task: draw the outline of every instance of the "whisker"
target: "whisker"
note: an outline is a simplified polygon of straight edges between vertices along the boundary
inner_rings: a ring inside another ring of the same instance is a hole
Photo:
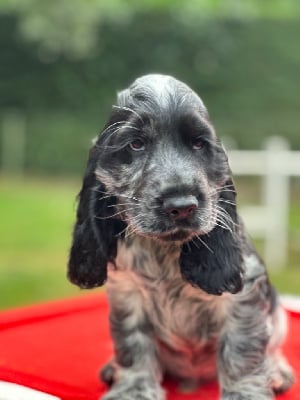
[[[217,188],[217,189],[210,190],[208,194],[209,196],[219,194],[225,192],[235,193],[234,194],[237,192],[234,190],[233,190],[225,188],[226,189],[221,188]]]
[[[100,201],[101,200],[107,199],[112,196],[109,195],[105,195],[107,196],[103,196],[96,199]]]
[[[120,106],[116,105],[111,106],[114,108],[122,109],[126,111],[128,111],[134,114],[144,123],[144,121],[140,115],[134,110],[128,107]]]
[[[133,204],[129,202],[125,203],[118,203],[106,206],[109,208],[119,206],[132,206]],[[135,208],[137,209],[138,208],[138,204],[137,203]]]
[[[94,218],[100,220],[106,220],[114,217],[119,215],[123,213],[123,211],[120,211],[116,213],[111,215],[101,217],[99,216],[97,216],[95,214]]]
[[[101,133],[103,134],[108,131],[112,129],[115,126],[122,124],[124,125],[125,124],[129,122],[126,120],[122,120],[124,121],[118,121],[112,124],[105,128],[103,132]]]
[[[224,217],[225,221],[226,220],[234,226],[238,226],[238,224],[234,222],[231,216],[230,215],[223,207],[216,205],[216,209],[218,214]]]
[[[120,232],[115,235],[116,238],[120,237],[125,233],[128,228],[127,224],[126,227]]]
[[[113,132],[114,133],[115,133],[125,128],[129,127],[131,129],[135,130],[140,131],[140,128],[138,128],[133,125],[129,123],[125,123],[127,124],[123,124],[122,126],[116,128]]]
[[[221,216],[217,214],[215,216],[215,225],[220,227],[231,232],[233,235],[234,231],[231,221],[228,221]]]
[[[221,187],[223,188],[233,188],[233,184],[228,184],[223,186]]]
[[[106,195],[103,197],[98,199],[102,199],[112,197],[123,197],[128,199],[132,199],[138,202],[142,201],[136,197],[123,194],[112,194],[106,191],[102,191],[96,188],[91,189],[101,194]]]
[[[124,123],[124,124],[114,129],[110,132],[109,131],[109,136],[107,137],[102,145],[96,144],[95,147],[102,150],[102,151],[109,150],[115,150],[119,149],[119,146],[117,145],[110,145],[106,142],[109,142],[111,136],[115,134],[121,130],[126,129],[124,128],[129,128],[136,131],[140,132],[140,129],[128,123]],[[107,131],[105,129],[102,134]]]
[[[110,194],[106,191],[99,190],[98,188],[94,187],[95,188],[91,188],[91,190],[102,194],[108,194],[106,195]]]
[[[202,240],[200,236],[197,236],[197,238],[200,242],[202,244],[213,254],[214,254],[214,251],[206,244],[208,243],[205,243],[203,239]]]
[[[131,196],[123,194],[117,194],[116,197],[123,197],[128,199],[132,199],[138,202],[142,201],[141,200],[133,196]]]
[[[195,241],[194,237],[192,237],[191,240],[194,245],[199,249],[201,249],[199,247]],[[191,253],[191,249],[189,243],[186,244],[188,245],[190,251]]]
[[[127,225],[129,226],[126,228],[128,228],[125,232],[125,237],[126,239],[133,235],[138,234],[138,229],[135,227],[131,225]]]
[[[232,235],[233,233],[233,232],[231,228],[222,221],[218,220],[215,223],[215,225],[223,229],[229,231]]]
[[[107,219],[112,218],[119,215],[126,213],[127,211],[131,211],[136,210],[140,207],[130,207],[125,210],[121,210],[111,215],[103,217],[95,216],[96,219]]]
[[[227,200],[220,198],[219,201],[220,202],[226,203],[231,205],[236,206],[236,203],[232,201],[228,200]]]
[[[190,253],[192,252],[192,250],[189,242],[186,243],[186,244]],[[194,242],[192,238],[192,242],[195,244],[196,248],[197,246]]]

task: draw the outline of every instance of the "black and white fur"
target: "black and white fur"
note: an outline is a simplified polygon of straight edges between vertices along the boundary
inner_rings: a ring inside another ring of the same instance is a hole
[[[264,265],[252,245],[236,210],[236,195],[225,150],[216,135],[203,102],[188,86],[169,76],[147,75],[138,79],[127,89],[121,92],[104,129],[95,142],[91,150],[81,191],[67,275],[72,282],[85,289],[106,284],[110,307],[110,325],[115,351],[114,359],[102,370],[102,378],[112,386],[102,400],[161,400],[166,398],[160,382],[166,374],[174,377],[182,384],[193,386],[207,379],[218,378],[222,400],[273,400],[273,394],[287,390],[293,382],[293,373],[280,351],[286,328],[286,319],[275,291],[269,282]]]

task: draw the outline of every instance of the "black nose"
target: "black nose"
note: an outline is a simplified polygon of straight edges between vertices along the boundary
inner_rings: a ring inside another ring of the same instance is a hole
[[[190,217],[194,214],[198,207],[198,199],[194,196],[186,196],[180,197],[172,197],[168,198],[163,201],[163,209],[172,219],[176,220],[185,219]]]

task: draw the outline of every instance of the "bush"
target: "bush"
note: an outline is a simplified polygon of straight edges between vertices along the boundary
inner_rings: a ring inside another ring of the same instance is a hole
[[[153,11],[145,14],[137,14],[131,19],[124,20],[122,24],[116,22],[104,23],[98,28],[99,45],[89,58],[82,60],[71,60],[61,57],[51,61],[39,58],[36,46],[24,43],[16,33],[16,18],[6,15],[0,16],[0,43],[6,64],[1,66],[2,77],[0,105],[3,116],[7,109],[16,108],[24,112],[28,121],[27,134],[26,167],[30,169],[54,172],[76,172],[82,170],[89,141],[101,128],[115,98],[116,91],[126,86],[139,75],[151,72],[157,72],[171,74],[191,85],[201,96],[207,104],[220,136],[232,136],[241,148],[260,147],[265,137],[269,135],[284,135],[294,148],[300,148],[299,123],[299,99],[297,82],[300,63],[300,54],[298,50],[300,27],[297,20],[245,20],[241,21],[224,19],[188,20],[175,18],[171,13],[158,13]]]

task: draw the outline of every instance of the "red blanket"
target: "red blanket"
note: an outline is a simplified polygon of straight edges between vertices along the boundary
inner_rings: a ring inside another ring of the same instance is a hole
[[[106,391],[106,387],[98,378],[99,369],[112,356],[112,343],[109,337],[108,326],[108,306],[104,295],[98,293],[77,298],[8,311],[0,313],[0,379],[25,385],[57,396],[65,400],[97,400]],[[288,339],[284,347],[285,353],[298,375],[300,370],[300,314],[293,312],[289,312],[290,328]],[[179,392],[175,382],[168,381],[164,385],[168,393],[167,400],[177,400],[181,399],[192,400],[201,399],[214,400],[218,399],[218,387],[216,383],[207,384],[192,394],[183,394]],[[281,400],[300,400],[300,384],[298,379],[296,383],[288,393],[277,397]]]

